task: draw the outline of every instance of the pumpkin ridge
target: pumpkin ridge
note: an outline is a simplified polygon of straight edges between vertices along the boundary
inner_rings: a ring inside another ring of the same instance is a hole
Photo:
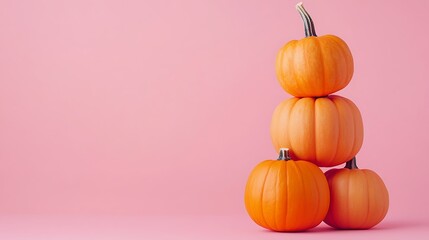
[[[387,188],[384,183],[382,179],[378,174],[371,170],[367,169],[363,170],[368,172],[366,173],[371,176],[372,180],[373,181],[377,183],[379,189],[383,189],[383,193],[384,191],[387,195],[386,197],[387,204],[383,204],[383,209],[377,217],[378,221],[377,220],[377,224],[382,221],[385,217],[387,213],[389,206],[389,197]]]
[[[355,155],[359,152],[363,144],[363,141],[365,134],[363,123],[362,115],[359,109],[353,102],[349,100],[351,105],[354,109],[355,111],[353,112],[354,118],[355,120],[359,120],[357,121],[355,121],[354,130],[355,130],[354,147],[356,153]],[[358,142],[357,138],[358,134],[357,132],[358,130],[358,126],[362,128],[361,132],[362,132],[361,138]]]
[[[332,168],[325,173],[325,177],[327,178],[329,189],[330,187],[330,194],[329,192],[330,198],[330,202],[328,212],[324,220],[324,222],[333,227],[334,226],[336,225],[335,221],[337,220],[333,217],[332,217],[334,210],[336,210],[334,203],[335,198],[333,197],[333,193],[332,189],[336,188],[335,187],[335,175],[339,170],[340,169]]]
[[[280,164],[278,178],[277,177],[278,183],[279,185],[280,183],[280,177],[283,177],[285,174],[286,173],[285,170],[287,167],[287,162],[282,162],[282,164]],[[276,225],[280,226],[280,228],[284,229],[286,225],[286,222],[283,222],[283,216],[281,215],[282,216],[277,219],[276,217],[276,221],[279,220],[278,224]],[[282,195],[284,195],[286,191],[282,191]],[[286,198],[283,199],[287,199],[287,196]],[[285,216],[287,214],[286,212]],[[276,204],[277,206],[277,201]]]
[[[262,186],[260,200],[261,198],[261,220],[262,220],[261,222],[265,223],[264,225],[269,227],[270,229],[271,227],[266,220],[264,214],[264,203],[263,205],[264,200],[263,198],[265,187],[267,177],[272,167],[273,163],[272,161],[270,164],[270,165],[267,170],[265,174],[264,180]]]
[[[336,148],[334,156],[329,161],[329,165],[332,165],[332,162],[336,161],[338,158],[339,151],[338,150],[338,146],[340,145],[341,139],[340,134],[342,129],[340,124],[338,124],[338,135],[335,150]],[[328,96],[329,100],[334,103],[335,109],[336,107],[337,117],[338,123],[340,123],[340,116],[338,108],[338,103],[334,100],[339,98],[335,95],[331,95],[333,96]],[[336,165],[335,163],[334,165]]]
[[[295,87],[291,88],[289,88],[290,94],[294,96],[301,95],[302,95],[301,88],[299,87],[300,81],[298,78],[298,76],[297,72],[295,68],[294,61],[287,61],[288,65],[288,68],[293,70],[292,72],[292,76],[294,76],[290,78],[290,81],[293,81]],[[289,58],[294,59],[297,54],[297,50],[296,49],[301,45],[299,41],[293,40],[295,41],[291,43],[293,44],[290,48],[291,54],[290,52],[291,57]],[[287,84],[284,85],[287,86]]]
[[[341,82],[345,82],[340,80],[338,76],[336,71],[334,74],[335,78],[334,76],[333,78],[335,82],[333,90],[332,88],[333,92],[339,91],[337,90],[341,90],[336,88],[340,84],[337,82],[343,83]],[[325,38],[328,43],[330,41],[336,44],[338,44],[337,40],[336,42],[335,39],[331,36],[333,35],[326,35],[322,36],[324,40]],[[344,55],[341,49],[341,55],[344,59]]]
[[[345,66],[346,74],[345,78],[343,78],[343,81],[346,81],[352,77],[349,78],[349,69],[347,65],[347,55],[344,51],[344,47],[342,43],[341,42],[340,49],[341,55],[343,55],[344,60],[346,63],[346,68]],[[339,40],[338,42],[335,38],[334,42],[335,40],[338,44]],[[339,88],[338,90],[340,90]]]
[[[290,109],[291,109],[289,114],[288,115],[288,126],[286,126],[286,128],[288,131],[291,120],[291,117],[293,110],[294,109],[296,105],[299,100],[299,98],[297,101],[293,102],[293,104]],[[288,140],[289,143],[292,150],[293,151],[292,147],[292,143],[290,134],[287,134]]]
[[[315,154],[314,161],[317,165],[321,165],[320,164],[318,153],[318,148],[317,141],[318,137],[317,136],[319,135],[318,132],[319,127],[318,129],[319,124],[317,124],[318,122],[317,116],[319,115],[318,112],[321,111],[317,106],[317,102],[319,102],[321,101],[320,98],[315,98],[314,105],[314,124],[313,122],[314,128],[314,144]]]
[[[351,150],[351,153],[349,153],[350,158],[352,156],[350,155],[353,155],[353,153],[355,149],[357,143],[356,142],[356,136],[357,134],[355,117],[352,118],[353,120],[352,119],[353,123],[353,142],[352,146],[353,146]],[[351,104],[349,103],[348,103],[349,105]],[[351,106],[352,108],[354,107],[352,106]]]
[[[342,56],[345,61],[346,64],[345,69],[346,72],[345,77],[342,82],[345,83],[345,82],[350,82],[353,72],[351,72],[350,73],[348,64],[347,63],[350,59],[353,65],[353,58],[349,59],[348,58],[349,54],[351,54],[350,50],[345,42],[341,39],[333,35],[327,35],[328,38],[334,41],[338,45]],[[345,46],[348,50],[348,52],[345,51]],[[337,90],[337,91],[342,89],[343,88]],[[345,84],[347,85],[349,83]],[[345,87],[344,85],[343,89]]]
[[[288,68],[293,70],[292,72],[292,76],[294,76],[290,78],[290,81],[293,81],[293,88],[289,88],[290,94],[294,96],[301,95],[302,95],[301,88],[298,87],[300,81],[299,81],[297,72],[295,69],[294,61],[287,61],[288,65]],[[297,53],[296,49],[301,45],[299,41],[293,40],[292,45],[290,48],[291,54],[290,52],[291,57],[289,58],[294,59],[296,58],[294,57],[298,54]],[[287,86],[287,84],[284,85]]]
[[[277,188],[278,190],[278,186],[277,186],[279,182],[280,171],[283,164],[282,163],[278,164],[278,162],[274,162],[273,164],[279,165],[275,182],[274,186],[276,187],[275,195],[274,200],[275,198],[275,205],[273,214],[274,218],[274,226],[276,230],[281,229],[278,227],[277,220],[276,211],[278,207],[277,206],[279,201],[277,201],[278,193]]]
[[[321,163],[320,164],[319,160],[316,161],[318,166],[332,165],[331,164],[334,159],[335,159],[338,152],[339,138],[339,136],[338,135],[336,146],[337,147],[333,148],[335,152],[335,153],[331,159],[327,161],[328,164],[325,163],[327,162],[325,161]],[[336,109],[337,109],[337,106],[333,100],[332,102],[331,95],[330,95],[325,98],[327,99],[333,103]],[[316,122],[317,124],[316,116],[317,116],[316,112],[318,111],[316,107],[315,110],[314,117],[315,121],[315,125],[314,123],[315,129],[317,126]],[[320,159],[317,156],[317,146],[315,143],[316,155],[316,159]],[[320,98],[316,98],[316,101],[319,101]],[[338,118],[338,122],[340,122],[339,120]],[[316,133],[318,132],[316,129]],[[314,138],[317,139],[317,137]],[[319,111],[321,111],[320,109]]]
[[[350,178],[352,174],[352,170],[346,169],[346,171],[349,171],[349,174],[344,175],[347,177],[347,192],[346,197],[347,195],[347,201],[344,201],[345,205],[346,205],[345,210],[346,208],[345,215],[345,224],[342,225],[341,228],[350,228],[350,220],[349,222],[350,216],[350,206],[349,202],[350,198],[350,192],[351,182]]]
[[[348,158],[350,158],[354,157],[357,153],[358,152],[354,153],[357,143],[356,142],[357,131],[356,128],[355,114],[353,113],[352,112],[353,116],[351,120],[352,121],[353,121],[352,127],[353,125],[353,144],[351,146],[353,147],[350,150],[349,155],[348,153]],[[345,100],[345,101],[347,105],[350,109],[354,109],[356,106],[351,101]]]
[[[333,211],[332,208],[334,206],[333,202],[334,198],[332,197],[333,191],[332,193],[332,189],[334,185],[334,179],[335,173],[337,173],[339,169],[333,168],[324,173],[325,176],[330,190],[329,194],[330,202],[328,209],[328,211],[324,219],[324,222],[330,226],[334,226],[335,225],[334,221],[336,220],[332,217],[331,218],[332,213],[331,212]]]
[[[324,58],[324,51],[322,45],[321,47],[320,39],[316,39],[315,42],[317,42],[318,47],[321,54],[320,59],[321,64],[322,62],[322,68],[323,74],[319,75],[323,78],[321,82],[322,82],[322,92],[319,94],[324,95],[325,95],[327,91],[326,90],[326,81],[330,81],[330,79],[327,80],[326,73],[326,69],[325,71],[326,66],[326,62]]]
[[[317,118],[317,113],[316,115],[317,109],[316,103],[318,100],[318,98],[315,98],[313,102],[314,107],[314,114],[313,121],[312,125],[314,125],[314,130],[313,137],[314,135],[313,141],[314,139],[313,143],[315,151],[314,152],[314,161],[318,163],[317,148]]]
[[[354,62],[352,54],[350,49],[346,43],[343,40],[339,39],[342,41],[343,45],[343,46],[342,50],[346,57],[347,56],[348,56],[350,61],[347,67],[346,73],[348,74],[347,77],[347,85],[350,82],[353,76],[354,70]],[[351,63],[351,67],[349,70],[349,66]]]
[[[320,210],[320,193],[318,181],[317,181],[315,176],[313,175],[312,174],[312,179],[314,182],[316,187],[317,197],[317,202],[316,200],[317,205],[316,210],[316,214],[313,215],[313,218],[311,222],[313,228],[313,225],[317,224],[317,223],[316,219],[318,218],[318,214]],[[307,172],[311,172],[311,170],[309,165],[306,165],[305,168],[307,168]]]
[[[332,98],[333,103],[334,101],[336,108],[337,106],[338,115],[340,118],[340,112],[338,109],[339,102],[342,102],[343,105],[347,106],[348,109],[353,109],[352,112],[352,118],[348,120],[353,122],[352,126],[353,128],[353,135],[352,139],[353,143],[350,146],[349,152],[344,156],[347,156],[347,160],[352,158],[357,154],[353,153],[355,152],[356,144],[356,134],[357,136],[356,129],[356,124],[354,110],[355,108],[353,103],[347,99],[339,96],[333,95]],[[341,134],[340,136],[341,131],[339,131],[338,143],[337,146],[339,145],[341,139],[340,138]],[[336,161],[338,158],[338,151],[337,151],[334,158]]]
[[[338,71],[336,71],[333,78],[334,80],[333,88],[333,92],[335,92],[340,90],[347,86],[349,84],[346,84],[347,80],[341,79],[337,72]],[[332,35],[325,35],[324,38],[330,40],[332,45],[335,46],[343,43],[339,43],[335,40],[336,38]],[[342,47],[338,47],[338,46],[336,47],[342,49],[338,51],[340,51],[343,58],[344,59],[346,59],[347,54],[343,51]],[[339,87],[337,86],[342,86],[340,85],[344,85],[343,87]],[[346,69],[347,67],[347,62],[346,64]],[[348,71],[348,69],[345,70]]]
[[[288,223],[287,218],[288,212],[288,208],[286,205],[285,212],[286,212],[284,216],[284,225],[282,226],[287,226]],[[290,164],[284,164],[283,167],[284,165],[284,170],[286,177],[285,176],[286,182],[287,185],[288,177],[288,165]],[[285,196],[286,194],[285,198],[287,202],[288,200],[289,195],[287,190],[287,188],[285,192],[284,190]]]
[[[270,164],[269,159],[258,164],[253,171],[252,171],[247,183],[246,186],[245,198],[246,208],[249,214],[254,221],[259,225],[263,227],[266,227],[260,216],[261,216],[260,209],[255,205],[257,205],[257,201],[249,201],[247,197],[253,193],[255,189],[251,187],[257,179],[254,175],[263,174],[260,169],[263,165],[264,168],[269,168],[264,165],[268,165]],[[262,183],[261,186],[261,190],[263,186],[263,184]]]
[[[344,47],[343,45],[342,47],[340,47],[340,51],[343,56],[345,60],[345,74],[346,72],[345,77],[342,82],[344,82],[348,81],[349,78],[351,81],[351,76],[348,75],[350,75],[349,70],[349,68],[347,64],[347,55],[349,55],[345,52]],[[339,42],[338,40],[337,42]],[[342,45],[344,44],[340,44]],[[338,90],[340,90],[339,88]]]
[[[301,65],[301,63],[298,64],[298,62],[292,61],[291,62],[291,63],[293,67],[292,68],[291,67],[294,78],[294,80],[296,85],[295,90],[297,90],[296,95],[293,96],[300,96],[304,95],[302,89],[305,89],[305,85],[303,88],[301,81],[301,79],[303,79],[302,73],[300,74],[298,74],[296,73],[300,71],[295,70],[300,68],[295,67],[295,64]],[[306,51],[305,47],[300,45],[301,44],[298,44],[294,46],[291,56],[292,55],[295,59],[295,55],[297,55],[297,52],[298,52],[303,55],[306,56]],[[300,51],[297,51],[297,48],[299,47],[303,49]],[[304,57],[303,57],[304,59],[306,58]]]
[[[292,163],[291,161],[287,169],[287,177],[286,179],[288,187],[293,185],[289,182],[293,181],[290,179],[295,176],[290,172],[294,171],[292,168],[292,166],[295,166],[294,168],[296,168],[296,164],[294,161]],[[290,212],[291,204],[287,204],[287,210],[286,219],[286,223],[288,223],[288,215],[290,219]],[[288,195],[287,201],[288,203],[291,202],[289,198],[291,196],[293,196],[294,195],[289,193],[289,192],[291,188],[287,188],[287,197]],[[286,225],[287,228],[290,228],[291,226],[291,224],[295,224],[296,226],[296,220],[295,222],[291,221],[292,222],[289,226]],[[295,229],[291,229],[289,230],[293,230]]]
[[[299,166],[300,165],[296,163],[298,162],[294,162],[295,168],[296,169],[298,174],[303,187],[302,195],[302,199],[306,199],[306,189],[307,191],[306,185],[303,174]],[[307,216],[308,216],[308,212],[306,210],[309,208],[304,208],[302,215]],[[301,225],[305,225],[307,224],[304,220],[303,224],[299,224]],[[300,230],[302,229],[298,229],[296,230]],[[301,226],[300,228],[302,228]]]
[[[370,198],[370,193],[369,189],[370,185],[368,179],[369,177],[365,170],[361,170],[362,173],[364,174],[366,182],[367,196],[367,202],[368,200],[367,209],[367,213],[365,221],[364,221],[360,227],[362,228],[366,228],[367,225],[368,227],[368,221],[371,210],[370,212],[371,207],[370,204],[371,203]]]

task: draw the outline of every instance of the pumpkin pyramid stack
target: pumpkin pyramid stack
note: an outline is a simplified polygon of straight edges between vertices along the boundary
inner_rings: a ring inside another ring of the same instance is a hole
[[[304,23],[306,38],[299,40],[292,40],[281,49],[277,56],[276,69],[278,80],[283,89],[294,97],[285,100],[278,105],[273,114],[271,126],[271,136],[274,147],[280,154],[278,160],[266,160],[257,165],[250,175],[245,190],[245,201],[246,209],[253,220],[262,227],[276,231],[302,231],[317,226],[323,221],[333,227],[341,229],[368,229],[379,223],[386,215],[389,202],[387,190],[381,178],[371,170],[357,168],[355,157],[363,144],[363,123],[359,109],[352,101],[344,97],[331,94],[346,87],[352,79],[354,68],[352,55],[346,43],[341,39],[333,35],[316,36],[313,21],[300,2],[296,7]],[[324,174],[319,167],[332,167],[345,163],[344,169],[331,169]]]

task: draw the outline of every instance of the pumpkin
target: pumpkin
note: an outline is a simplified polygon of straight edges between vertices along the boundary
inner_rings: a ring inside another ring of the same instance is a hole
[[[277,152],[281,148],[288,148],[292,150],[295,158],[310,161],[319,166],[327,167],[341,164],[349,160],[359,152],[363,142],[363,125],[360,111],[352,101],[340,96],[330,95],[328,97],[314,98],[291,98],[284,101],[277,106],[273,113],[270,131],[273,144]]]
[[[278,53],[276,63],[276,72],[278,81],[284,90],[290,94],[297,97],[318,97],[330,94],[342,89],[348,85],[352,77],[354,69],[353,58],[349,48],[345,42],[337,36],[331,35],[317,36],[312,19],[301,3],[296,6],[304,22],[306,37],[300,40],[293,40],[284,45]]]
[[[288,149],[281,149],[278,160],[267,160],[262,162],[255,167],[249,176],[245,190],[245,203],[246,209],[250,217],[259,225],[265,228],[276,231],[300,231],[312,228],[321,223],[325,217],[329,207],[329,189],[326,178],[321,170],[316,166],[310,162],[297,160],[291,160]]]
[[[325,173],[329,184],[331,201],[329,210],[324,222],[335,228],[344,229],[368,229],[378,224],[383,220],[387,213],[389,205],[389,198],[388,191],[382,179],[374,171],[366,169],[359,169],[356,164],[356,158],[352,158],[343,169],[331,169]]]

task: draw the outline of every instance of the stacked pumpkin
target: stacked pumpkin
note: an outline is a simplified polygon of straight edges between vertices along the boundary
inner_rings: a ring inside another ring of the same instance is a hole
[[[300,2],[296,7],[304,22],[306,39],[289,41],[278,53],[276,65],[277,77],[283,89],[294,97],[284,101],[277,106],[272,117],[271,130],[272,143],[279,154],[278,160],[266,160],[256,166],[249,176],[245,191],[245,207],[250,216],[259,226],[276,231],[301,231],[315,227],[323,221],[334,228],[345,229],[368,229],[379,223],[386,215],[389,203],[387,190],[381,178],[371,170],[357,168],[355,157],[363,144],[363,125],[360,111],[352,101],[344,97],[331,94],[347,86],[352,78],[354,68],[352,55],[346,43],[341,39],[333,35],[316,36],[313,21]],[[319,167],[331,167],[346,163],[344,169],[331,169],[324,174]]]

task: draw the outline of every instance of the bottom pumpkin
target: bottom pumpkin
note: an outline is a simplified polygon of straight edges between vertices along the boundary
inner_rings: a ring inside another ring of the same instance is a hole
[[[356,164],[356,158],[352,158],[343,169],[332,169],[326,172],[325,174],[329,184],[331,197],[331,203],[328,213],[324,222],[335,228],[344,229],[368,229],[376,225],[383,220],[387,213],[389,205],[389,197],[387,189],[383,181],[374,171],[366,169],[359,169]]]
[[[259,225],[265,228],[276,231],[301,231],[315,227],[321,223],[327,214],[330,202],[330,196],[328,184],[324,174],[317,166],[307,161],[295,160],[290,160],[288,149],[281,148],[278,160],[267,160],[262,162],[255,167],[249,176],[245,190],[245,203],[246,209],[250,217]]]

